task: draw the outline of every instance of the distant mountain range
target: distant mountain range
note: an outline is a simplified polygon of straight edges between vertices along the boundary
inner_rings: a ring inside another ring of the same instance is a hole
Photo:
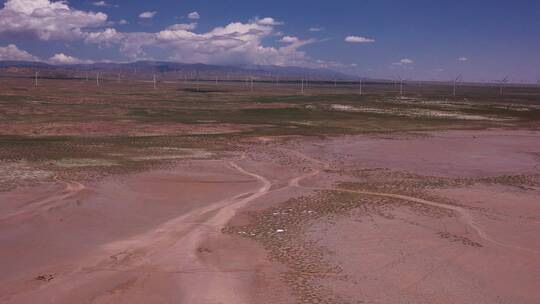
[[[288,66],[256,65],[235,66],[181,63],[160,61],[139,61],[127,63],[106,63],[53,65],[42,62],[16,61],[0,61],[0,75],[7,76],[31,77],[37,70],[41,77],[78,78],[89,76],[90,77],[99,72],[104,77],[110,77],[137,78],[147,77],[157,73],[161,79],[216,79],[243,80],[247,78],[266,80],[279,78],[281,80],[296,80],[300,79],[325,80],[333,79],[340,80],[350,80],[356,77],[328,69],[318,69]]]

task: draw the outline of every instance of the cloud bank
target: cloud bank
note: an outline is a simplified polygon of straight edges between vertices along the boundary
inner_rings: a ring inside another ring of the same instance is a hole
[[[54,40],[63,41],[81,41],[89,45],[95,45],[99,48],[117,50],[126,60],[154,59],[152,55],[157,47],[161,59],[192,63],[293,65],[317,67],[332,63],[311,59],[301,48],[316,41],[312,39],[304,39],[284,34],[277,28],[284,23],[271,17],[255,18],[246,22],[232,22],[222,26],[218,26],[205,32],[195,32],[200,15],[197,11],[188,14],[191,23],[174,24],[156,32],[124,32],[115,28],[114,24],[125,24],[127,21],[111,22],[105,13],[78,10],[69,6],[67,1],[37,0],[7,0],[0,12],[0,36],[15,35],[19,38],[26,35],[44,41]],[[49,62],[60,64],[89,63],[86,61],[60,53],[50,57]],[[143,19],[151,19],[159,12],[147,11],[138,16]],[[90,2],[99,8],[110,4],[105,1]],[[36,58],[28,54],[27,58]],[[18,54],[19,58],[25,55]]]
[[[42,40],[69,40],[78,39],[84,36],[84,29],[103,26],[107,20],[107,15],[103,13],[86,12],[70,8],[66,2],[60,1],[52,2],[48,0],[8,0],[0,11],[0,34],[26,34],[34,36]]]

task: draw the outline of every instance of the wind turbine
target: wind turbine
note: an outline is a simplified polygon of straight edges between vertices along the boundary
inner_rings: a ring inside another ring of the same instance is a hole
[[[355,68],[357,76],[358,74],[359,80],[359,94],[360,96],[363,95],[363,80],[360,74],[358,67]]]
[[[194,72],[195,80],[196,91],[199,92],[199,71],[197,70]]]
[[[38,73],[36,70],[35,75],[35,87],[39,86],[38,85]]]
[[[403,97],[403,88],[404,80],[399,74],[397,76],[396,74],[396,78],[399,80],[400,86],[400,97]]]
[[[504,87],[507,82],[508,84],[509,76],[506,76],[506,77],[499,81],[500,87],[500,96],[502,97],[504,94]]]
[[[460,73],[453,81],[453,96],[456,97],[456,91],[458,82],[462,80],[462,76]]]

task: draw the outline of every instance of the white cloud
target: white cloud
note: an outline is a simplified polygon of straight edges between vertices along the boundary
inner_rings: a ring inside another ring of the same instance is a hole
[[[98,1],[91,3],[95,6],[102,7],[106,7],[111,6],[105,1]]]
[[[255,19],[255,23],[266,26],[273,26],[282,25],[283,23],[284,22],[276,21],[274,18],[268,17],[260,19]]]
[[[299,38],[291,36],[284,36],[280,41],[284,43],[294,43],[299,41]]]
[[[105,45],[109,46],[113,44],[118,43],[121,41],[124,36],[125,35],[112,28],[108,28],[100,32],[95,32],[87,34],[86,39],[85,37],[85,42],[94,44]]]
[[[172,25],[167,28],[169,30],[192,30],[196,29],[197,25],[197,23],[190,23],[188,24],[176,24]]]
[[[109,28],[99,32],[88,33],[85,42],[99,45],[104,47],[111,46],[118,46],[120,51],[131,59],[149,58],[149,55],[145,53],[150,49],[161,48],[165,57],[170,60],[192,63],[240,63],[308,66],[319,67],[322,63],[318,63],[307,56],[305,52],[298,50],[305,45],[316,41],[312,39],[304,40],[297,37],[285,36],[280,41],[286,45],[279,47],[264,46],[264,40],[275,36],[277,32],[274,26],[268,24],[279,24],[274,19],[269,17],[262,19],[255,19],[246,23],[234,22],[222,27],[217,27],[205,33],[197,33],[193,31],[196,27],[196,23],[184,24],[176,24],[156,33],[135,32],[127,33],[119,32],[115,29]]]
[[[312,32],[319,32],[324,31],[324,28],[320,27],[313,27],[309,28],[309,31]]]
[[[150,19],[154,17],[157,13],[156,11],[148,11],[141,13],[139,16],[139,18],[146,19]]]
[[[117,23],[120,25],[125,25],[130,23],[126,20],[124,19],[123,19],[119,20]]]
[[[371,43],[375,42],[375,40],[370,38],[363,37],[357,36],[348,36],[345,38],[345,42],[352,43]]]
[[[402,59],[398,62],[393,63],[393,65],[409,65],[414,63],[414,61],[408,58],[403,58],[405,59]]]
[[[66,2],[45,0],[8,0],[4,9],[0,10],[0,33],[20,34],[25,33],[33,34],[44,40],[55,39],[67,41],[78,40],[104,48],[114,48],[128,60],[150,59],[153,52],[159,52],[160,59],[196,63],[233,64],[237,63],[252,64],[289,65],[317,67],[336,65],[335,63],[315,60],[306,55],[300,48],[316,41],[312,39],[303,39],[281,33],[275,28],[283,23],[270,17],[255,18],[247,22],[234,22],[200,33],[196,33],[197,22],[172,25],[158,32],[122,32],[112,26],[116,24],[124,24],[128,21],[108,22],[105,14],[80,11],[69,7]],[[79,59],[60,53],[50,58],[50,62],[62,64],[88,63],[92,61]],[[264,43],[276,36],[281,37],[282,46],[269,46]],[[140,16],[155,16],[156,12],[148,12]],[[101,27],[101,29],[92,29],[92,27]],[[7,19],[13,24],[7,24]]]
[[[189,13],[188,16],[189,19],[196,20],[200,19],[200,14],[196,11]]]
[[[19,49],[16,45],[12,44],[10,44],[5,47],[0,47],[0,61],[6,61],[10,60],[19,61],[36,61],[40,60],[38,58],[23,50]]]
[[[36,36],[42,40],[50,40],[55,39],[70,40],[80,38],[84,35],[82,28],[98,27],[105,24],[107,20],[107,15],[103,13],[86,12],[74,9],[68,6],[67,2],[63,1],[37,0],[7,0],[0,12],[0,35],[9,33],[14,34],[30,34]]]
[[[69,65],[76,64],[90,64],[94,62],[90,60],[82,60],[75,57],[70,56],[63,53],[59,53],[52,56],[49,60],[49,62],[53,64],[65,64]]]
[[[458,61],[465,62],[469,60],[467,57],[460,57],[459,56]]]
[[[400,63],[405,64],[410,64],[414,63],[414,61],[410,59],[406,58],[405,58],[401,60],[400,59]]]

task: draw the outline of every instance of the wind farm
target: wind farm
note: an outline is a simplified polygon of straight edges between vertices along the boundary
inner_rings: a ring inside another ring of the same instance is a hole
[[[306,16],[322,9],[335,22],[298,25],[274,4],[236,4],[157,1],[148,5],[101,1],[95,3],[7,0],[0,15],[0,97],[0,303],[192,303],[197,304],[384,303],[539,303],[538,278],[540,271],[540,86],[524,67],[512,68],[518,61],[504,45],[484,51],[483,59],[473,55],[478,48],[497,42],[443,44],[464,34],[451,22],[442,42],[434,36],[430,45],[417,46],[448,17],[438,15],[428,30],[401,15],[437,12],[424,3],[409,3],[415,10],[389,0],[390,6],[344,1],[347,10],[334,19],[333,5],[323,7],[318,1],[305,8]],[[220,20],[235,8],[257,17],[273,9],[283,13],[279,17],[258,17],[222,25]],[[532,9],[515,10],[516,2],[501,11],[466,5],[478,14],[518,14],[523,21]],[[393,16],[392,26],[348,14],[361,9]],[[463,15],[468,32],[489,30]],[[341,29],[352,22],[367,32],[361,36]],[[404,38],[412,27],[423,35]],[[462,6],[448,4],[447,10],[462,12]],[[16,27],[9,25],[23,19],[32,21]],[[494,66],[482,66],[482,61],[495,60]],[[442,50],[437,56],[423,52],[436,50]],[[138,14],[123,12],[127,6]]]

